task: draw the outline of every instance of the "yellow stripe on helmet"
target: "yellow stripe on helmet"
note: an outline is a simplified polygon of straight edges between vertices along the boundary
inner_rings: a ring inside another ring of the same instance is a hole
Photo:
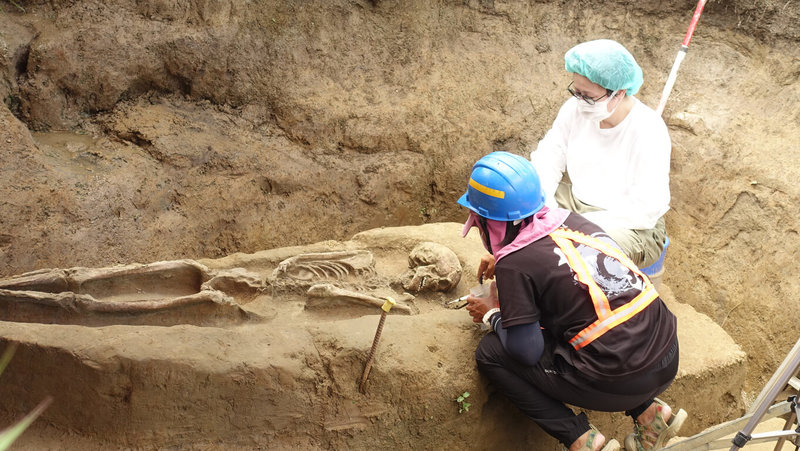
[[[505,196],[505,192],[500,190],[493,189],[480,184],[471,178],[468,185],[480,192],[489,196],[498,198],[503,199]]]

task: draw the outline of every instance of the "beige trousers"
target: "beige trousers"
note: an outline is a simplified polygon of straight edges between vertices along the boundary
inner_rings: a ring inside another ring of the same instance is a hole
[[[663,215],[657,222],[653,229],[614,229],[605,231],[622,249],[629,258],[640,268],[646,267],[656,262],[663,251],[666,239],[665,220]],[[602,210],[599,208],[586,204],[575,198],[572,189],[572,185],[568,178],[565,174],[557,189],[554,197],[559,206],[576,213],[583,213]]]

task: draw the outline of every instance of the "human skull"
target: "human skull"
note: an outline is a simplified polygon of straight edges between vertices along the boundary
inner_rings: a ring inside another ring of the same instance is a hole
[[[401,279],[404,289],[410,292],[432,291],[445,292],[449,291],[459,283],[462,271],[462,267],[456,254],[446,246],[431,242],[423,242],[416,246],[409,255],[409,269],[403,275]]]

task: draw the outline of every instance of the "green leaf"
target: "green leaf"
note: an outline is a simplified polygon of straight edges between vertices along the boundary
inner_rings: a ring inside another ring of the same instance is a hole
[[[49,405],[52,401],[52,397],[48,397],[38,405],[38,406],[21,420],[10,427],[0,432],[0,451],[6,451],[11,445],[30,425]]]
[[[9,0],[9,2],[25,14],[26,11],[20,4],[13,0]]]
[[[470,396],[470,393],[468,392],[464,392],[462,396],[464,397],[462,398],[466,398]]]
[[[455,400],[460,403],[461,402],[464,400],[464,396],[462,396],[464,395],[460,396]]]
[[[17,343],[10,343],[6,348],[0,358],[0,375],[4,371],[14,354],[17,348]]]
[[[462,405],[464,410],[468,412],[471,405],[470,403],[464,402]]]

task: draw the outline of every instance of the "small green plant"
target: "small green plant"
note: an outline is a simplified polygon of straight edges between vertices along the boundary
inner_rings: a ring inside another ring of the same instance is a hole
[[[429,221],[432,217],[432,216],[437,214],[438,210],[434,207],[435,208],[429,208],[425,206],[421,206],[419,210],[420,214],[420,218],[425,222]]]
[[[465,391],[454,400],[458,404],[459,410],[459,415],[463,412],[468,412],[471,404],[465,400],[470,396],[469,392]]]

